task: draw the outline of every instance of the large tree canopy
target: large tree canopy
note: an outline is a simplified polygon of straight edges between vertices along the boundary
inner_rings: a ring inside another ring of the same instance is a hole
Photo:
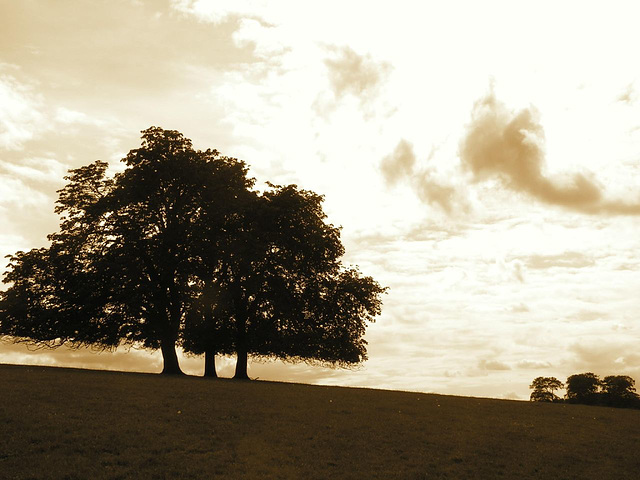
[[[358,363],[366,359],[366,343],[362,337],[366,326],[380,311],[380,294],[385,291],[370,277],[362,277],[357,270],[344,268],[338,260],[344,250],[339,238],[339,229],[325,222],[325,215],[321,207],[322,197],[312,192],[300,190],[293,186],[280,187],[272,186],[269,190],[250,199],[239,212],[227,244],[208,251],[216,252],[217,258],[204,264],[217,266],[218,270],[210,274],[207,285],[185,325],[184,345],[187,351],[198,353],[238,353],[235,378],[247,378],[247,357],[274,357],[290,361],[303,361],[345,366]]]
[[[213,150],[194,150],[190,141],[178,132],[152,127],[142,132],[142,147],[131,151],[123,160],[128,168],[111,179],[106,174],[107,164],[101,161],[70,171],[67,185],[60,191],[56,210],[61,216],[60,232],[50,235],[51,246],[13,255],[4,279],[12,285],[0,296],[0,332],[18,340],[53,346],[64,344],[114,347],[124,342],[162,350],[165,373],[180,373],[175,347],[179,344],[192,353],[207,353],[207,372],[214,375],[213,355],[238,353],[237,378],[247,378],[247,355],[347,366],[366,359],[365,327],[380,311],[380,294],[385,291],[370,277],[364,277],[356,270],[342,266],[338,258],[344,253],[338,228],[326,223],[320,195],[291,186],[271,186],[264,192],[255,191],[244,163]]]
[[[178,132],[152,127],[143,132],[141,148],[133,150],[123,160],[129,168],[112,179],[106,177],[107,164],[99,161],[70,172],[67,185],[60,191],[56,210],[61,216],[60,232],[50,236],[52,247],[14,255],[6,280],[14,282],[2,299],[2,332],[27,338],[34,342],[48,344],[98,344],[112,347],[124,342],[162,349],[165,373],[180,373],[175,349],[184,318],[194,296],[193,279],[198,262],[199,230],[204,203],[229,207],[237,196],[251,187],[252,181],[246,178],[246,168],[243,162],[220,156],[216,150],[196,151],[188,140]],[[29,297],[34,305],[27,316],[15,309],[18,297]],[[221,221],[219,217],[209,216],[207,222]],[[211,232],[218,230],[222,225],[210,225]]]
[[[607,405],[619,407],[631,407],[640,408],[640,398],[636,392],[635,381],[632,377],[624,375],[617,375],[615,376],[607,376],[602,380],[601,385],[603,391],[604,403]]]
[[[572,375],[567,378],[566,385],[566,397],[568,401],[576,403],[584,403],[588,404],[597,402],[597,395],[601,386],[601,381],[597,374],[590,372]]]

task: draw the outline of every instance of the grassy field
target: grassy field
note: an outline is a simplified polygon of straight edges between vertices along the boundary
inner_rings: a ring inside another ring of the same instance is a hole
[[[218,479],[433,479],[478,478],[533,479],[640,479],[640,411],[576,405],[544,404],[402,392],[315,386],[254,381],[212,380],[192,377],[170,378],[154,375],[39,367],[0,365],[0,479]]]

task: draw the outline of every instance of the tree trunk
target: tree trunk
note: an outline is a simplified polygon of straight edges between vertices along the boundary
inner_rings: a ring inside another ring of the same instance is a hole
[[[183,373],[180,368],[177,356],[174,339],[163,339],[161,343],[161,353],[162,351],[164,365],[161,373],[165,374],[182,375]]]
[[[246,310],[236,316],[236,348],[237,360],[234,379],[247,380],[249,379],[247,371],[248,363],[247,359],[248,355],[247,336],[247,315]]]
[[[248,363],[248,356],[246,347],[242,347],[238,346],[237,351],[237,360],[235,374],[233,378],[243,380],[249,380],[247,371]]]
[[[215,364],[215,352],[212,350],[207,350],[205,353],[205,364],[204,377],[217,377],[216,369]]]

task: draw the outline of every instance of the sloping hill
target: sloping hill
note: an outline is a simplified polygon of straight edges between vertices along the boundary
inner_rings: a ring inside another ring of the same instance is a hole
[[[640,411],[576,405],[545,404],[400,392],[251,381],[213,380],[192,377],[172,378],[155,375],[40,367],[0,365],[0,479],[87,479],[202,478],[257,479],[393,479],[482,478],[640,479]]]

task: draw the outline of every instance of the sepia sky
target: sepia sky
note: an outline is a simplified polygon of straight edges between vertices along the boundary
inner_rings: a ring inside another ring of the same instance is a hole
[[[246,161],[258,183],[295,184],[325,195],[325,209],[331,223],[342,226],[345,260],[390,288],[380,318],[367,329],[369,361],[357,371],[332,370],[277,362],[250,365],[249,376],[265,379],[413,390],[451,394],[527,399],[532,378],[592,371],[600,375],[626,374],[640,381],[640,66],[637,60],[640,38],[638,2],[437,2],[153,0],[0,0],[0,251],[2,272],[7,264],[3,256],[43,245],[59,223],[52,209],[66,171],[100,159],[110,162],[112,173],[123,169],[118,160],[140,144],[140,131],[152,125],[181,131],[198,148],[212,148]],[[84,350],[29,351],[25,346],[0,343],[0,361],[159,372],[161,356],[139,350],[102,354]],[[189,373],[202,373],[202,358],[187,358],[181,364]],[[234,359],[219,359],[219,373],[231,376]]]

